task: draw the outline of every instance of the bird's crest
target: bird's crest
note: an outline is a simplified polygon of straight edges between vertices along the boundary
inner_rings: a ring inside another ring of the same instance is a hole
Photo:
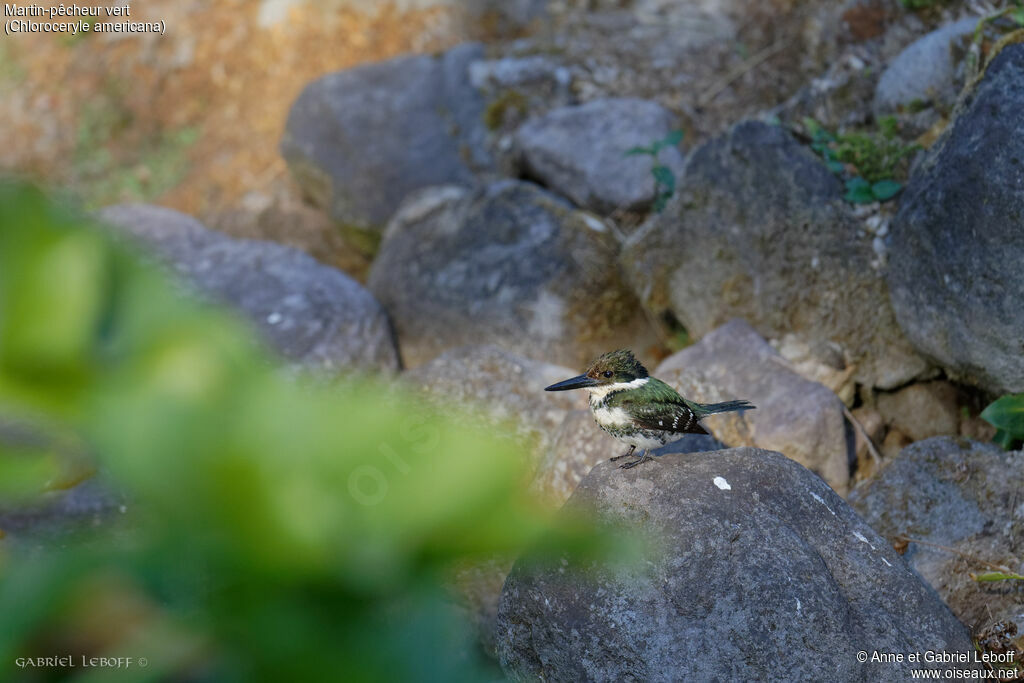
[[[650,376],[647,369],[638,361],[629,349],[622,349],[605,353],[591,364],[586,374],[591,377],[602,377],[606,372],[610,372],[617,377],[626,376],[638,379]]]

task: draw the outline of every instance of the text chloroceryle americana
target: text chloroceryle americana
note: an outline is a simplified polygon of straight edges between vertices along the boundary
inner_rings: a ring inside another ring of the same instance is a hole
[[[707,415],[756,408],[747,401],[737,400],[711,404],[702,404],[687,400],[665,383],[650,376],[646,369],[629,350],[619,350],[604,354],[590,365],[584,374],[546,387],[545,391],[560,391],[586,388],[590,395],[590,406],[596,422],[606,432],[630,446],[629,451],[610,460],[614,461],[629,456],[639,447],[642,453],[638,459],[621,465],[622,469],[634,467],[648,459],[648,451],[678,440],[686,433],[708,434],[699,421]]]

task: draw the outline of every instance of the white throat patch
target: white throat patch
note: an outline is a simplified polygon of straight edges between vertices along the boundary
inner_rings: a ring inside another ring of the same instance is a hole
[[[634,389],[644,386],[649,380],[649,378],[639,378],[629,382],[622,382],[596,387],[591,387],[587,389],[592,399],[599,399],[603,398],[609,394],[616,391]]]

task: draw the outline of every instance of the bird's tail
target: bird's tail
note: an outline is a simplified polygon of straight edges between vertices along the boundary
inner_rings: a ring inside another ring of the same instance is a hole
[[[746,400],[733,400],[719,403],[707,404],[698,404],[702,411],[706,414],[711,414],[753,409],[757,408]]]

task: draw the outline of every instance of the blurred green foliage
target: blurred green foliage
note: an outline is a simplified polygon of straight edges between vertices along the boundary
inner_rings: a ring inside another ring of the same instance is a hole
[[[1012,395],[1006,395],[993,402],[982,411],[981,417],[998,429],[993,440],[1006,450],[1010,450],[1024,442],[1024,393]]]
[[[451,562],[516,551],[541,537],[552,549],[588,548],[587,535],[569,523],[553,530],[525,489],[525,459],[508,444],[469,431],[409,397],[366,381],[313,382],[284,375],[244,324],[219,310],[182,297],[161,273],[148,269],[104,233],[25,186],[0,184],[0,417],[43,428],[49,434],[74,433],[94,454],[105,480],[126,491],[131,502],[116,533],[108,528],[30,550],[0,539],[0,678],[12,675],[28,680],[348,681],[493,679],[495,672],[477,658],[472,635],[446,598],[444,586]],[[61,473],[60,450],[12,444],[0,428],[0,495],[7,501],[51,488]],[[127,672],[97,669],[11,669],[15,658],[65,654],[147,657],[149,666]]]

